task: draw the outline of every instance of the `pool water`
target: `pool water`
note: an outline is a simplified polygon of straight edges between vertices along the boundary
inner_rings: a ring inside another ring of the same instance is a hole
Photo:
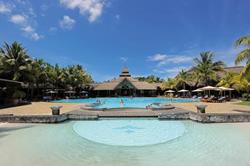
[[[144,108],[149,105],[153,103],[163,103],[170,102],[168,103],[175,102],[195,102],[199,101],[198,99],[182,98],[165,98],[147,97],[124,97],[120,98],[97,98],[79,99],[66,99],[53,101],[53,102],[62,103],[95,103],[99,100],[102,104],[95,107],[98,108],[118,108],[122,107],[131,108]],[[124,104],[121,104],[121,100],[122,100]]]
[[[172,140],[181,136],[185,133],[185,128],[184,124],[180,121],[171,121],[167,123],[163,123],[162,121],[156,120],[133,120],[127,119],[129,120],[111,120],[89,121],[84,121],[76,122],[73,127],[74,131],[79,135],[84,138],[94,142],[101,143],[109,145],[126,146],[143,146],[157,144],[166,142]],[[93,133],[93,127],[96,130]]]
[[[91,121],[93,122],[88,121],[84,124],[83,121],[71,121],[59,124],[20,124],[16,126],[19,128],[7,128],[0,125],[0,165],[17,166],[23,165],[28,166],[72,166],[70,165],[79,166],[163,166],[169,165],[180,166],[184,165],[201,166],[199,165],[208,166],[212,165],[219,166],[223,165],[232,166],[245,166],[250,165],[250,123],[220,124],[202,124],[190,121],[161,121],[149,119],[136,119],[112,120]],[[164,138],[157,142],[147,145],[134,146],[114,145],[120,142],[132,143],[125,140],[128,139],[137,141],[137,136],[142,137],[147,137],[140,140],[142,141],[148,137],[149,141],[156,138],[155,134],[159,137]],[[106,133],[108,128],[117,129],[119,136],[115,136],[112,130],[110,135]],[[151,135],[147,130],[152,131],[151,125],[156,125],[163,129],[157,129]],[[76,132],[76,128],[87,133],[86,135]],[[131,132],[126,133],[125,130],[133,130],[139,134],[134,136],[135,133]],[[104,130],[97,128],[104,124]],[[184,132],[176,133],[173,129],[179,130]],[[88,130],[84,129],[84,125],[88,126]],[[164,132],[164,128],[171,129]],[[168,137],[172,135],[177,137]],[[122,141],[117,140],[120,137]],[[106,142],[102,141],[107,138]],[[103,135],[102,139],[98,139]],[[96,122],[100,124],[93,124]],[[93,136],[95,132],[96,137]]]

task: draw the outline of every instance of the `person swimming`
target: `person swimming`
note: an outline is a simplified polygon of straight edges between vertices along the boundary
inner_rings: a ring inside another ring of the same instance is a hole
[[[120,106],[123,107],[124,107],[124,102],[122,98],[120,101]]]

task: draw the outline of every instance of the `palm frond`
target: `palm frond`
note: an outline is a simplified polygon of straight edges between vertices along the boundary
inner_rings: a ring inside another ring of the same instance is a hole
[[[237,40],[236,39],[235,45],[236,47],[242,45],[250,45],[250,36],[244,36],[242,37]]]
[[[237,56],[235,60],[235,63],[236,65],[245,60],[249,60],[250,58],[250,48],[248,48],[240,52]]]

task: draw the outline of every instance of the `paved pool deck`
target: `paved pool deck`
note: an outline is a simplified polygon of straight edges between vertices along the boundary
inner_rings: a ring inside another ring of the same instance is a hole
[[[61,110],[61,113],[65,113],[70,112],[74,110],[81,109],[79,108],[85,104],[73,103],[61,103],[41,102],[32,102],[32,104],[14,107],[8,108],[0,109],[0,115],[4,114],[23,115],[51,115],[51,111],[50,107],[52,106],[59,105],[63,106]],[[226,103],[172,103],[175,107],[183,109],[189,111],[196,112],[196,108],[195,105],[198,104],[203,104],[208,105],[207,110],[206,108],[207,113],[240,113],[244,112],[246,113],[250,113],[250,106],[247,106],[239,105],[236,103],[232,103],[228,102]],[[149,113],[144,111],[143,113],[147,114]],[[137,109],[133,111],[137,112]]]
[[[82,109],[83,104],[56,103],[44,102],[33,102],[32,104],[23,106],[14,107],[10,108],[0,109],[0,122],[27,123],[57,123],[62,122],[68,120],[95,120],[101,118],[118,118],[134,117],[138,118],[140,117],[157,118],[163,120],[190,120],[207,123],[211,123],[242,122],[250,122],[250,106],[242,106],[235,103],[172,103],[172,105],[176,107],[173,109],[159,110],[155,111],[146,109],[137,109],[133,108],[127,109],[122,109],[98,110],[90,110]],[[51,111],[50,106],[60,105],[64,107],[61,110],[61,115],[57,116],[51,115]],[[204,104],[208,105],[206,110],[206,114],[197,113],[195,105],[198,104]]]

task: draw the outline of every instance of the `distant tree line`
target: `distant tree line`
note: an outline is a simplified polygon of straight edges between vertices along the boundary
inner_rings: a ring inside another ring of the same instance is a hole
[[[176,77],[172,78],[168,78],[162,82],[162,89],[185,89],[188,84],[193,88],[197,88],[203,86],[209,85],[216,86],[222,86],[235,89],[239,92],[245,92],[249,95],[250,87],[250,36],[245,36],[238,39],[235,43],[235,47],[242,46],[246,48],[236,56],[235,63],[237,65],[242,62],[246,62],[246,64],[242,70],[240,74],[232,72],[227,72],[223,71],[225,64],[221,61],[214,61],[215,54],[211,51],[201,52],[199,58],[194,58],[194,65],[189,71],[181,70]],[[222,72],[224,73],[222,77],[218,77],[218,72]]]
[[[153,75],[148,75],[150,76],[144,76],[134,77],[140,81],[145,81],[149,83],[161,83],[165,80],[161,78]]]
[[[87,73],[81,65],[71,65],[66,67],[62,67],[57,64],[55,65],[50,64],[42,59],[33,59],[29,54],[25,48],[18,42],[15,42],[11,44],[5,43],[0,49],[0,78],[18,81],[23,82],[26,86],[28,90],[26,91],[27,95],[33,95],[34,91],[35,93],[41,96],[42,90],[49,89],[69,89],[73,90],[83,88],[87,85],[93,82],[91,75]],[[25,95],[23,91],[12,89],[11,92],[7,93],[9,97],[19,96],[15,93],[19,93],[19,95]]]

